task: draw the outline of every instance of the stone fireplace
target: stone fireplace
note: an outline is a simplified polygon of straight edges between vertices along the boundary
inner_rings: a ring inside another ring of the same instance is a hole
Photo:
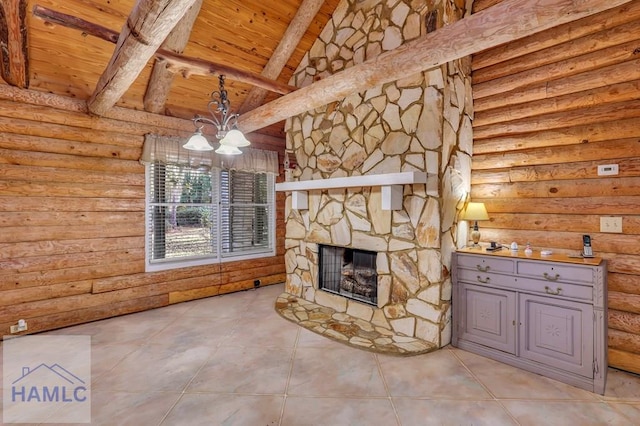
[[[457,214],[469,195],[472,137],[471,121],[473,117],[469,60],[465,59],[382,85],[287,120],[287,149],[295,154],[297,166],[287,177],[294,182],[327,182],[326,187],[316,186],[301,193],[287,191],[285,254],[287,277],[285,292],[275,304],[282,315],[318,333],[364,348],[402,354],[419,353],[446,345],[450,342],[451,286],[449,274],[450,257],[458,239]],[[377,56],[423,34],[428,30],[458,20],[464,13],[453,0],[433,1],[378,1],[344,0],[291,79],[293,84],[300,86]],[[320,263],[325,245],[376,253],[375,272],[377,277],[376,300],[368,303],[355,297],[346,297],[341,290],[326,291],[321,288],[320,279],[325,267]],[[425,175],[427,180],[395,185],[385,191],[384,182],[342,187],[330,184],[341,180],[374,175],[376,179],[405,172]]]

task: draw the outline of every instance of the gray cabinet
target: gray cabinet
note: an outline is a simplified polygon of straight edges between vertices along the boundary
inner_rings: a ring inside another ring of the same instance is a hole
[[[464,249],[453,254],[452,270],[453,286],[453,345],[457,347],[592,391],[603,394],[606,380],[607,363],[606,350],[606,265],[599,259],[576,259],[558,255],[543,258],[506,251],[488,254],[476,249]]]

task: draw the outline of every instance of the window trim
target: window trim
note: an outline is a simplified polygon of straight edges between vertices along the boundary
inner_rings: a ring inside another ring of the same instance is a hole
[[[145,235],[145,272],[155,272],[176,269],[218,264],[229,262],[271,257],[276,256],[276,246],[275,242],[277,209],[275,203],[275,175],[267,172],[268,198],[267,206],[271,214],[268,215],[269,239],[268,243],[272,250],[262,250],[253,253],[249,250],[241,254],[227,253],[222,253],[222,239],[219,232],[222,218],[219,211],[217,215],[216,226],[218,237],[216,240],[217,248],[215,256],[211,256],[194,258],[186,258],[166,260],[153,262],[151,258],[151,248],[149,244],[152,230],[149,195],[152,163],[145,163],[145,207],[144,211]],[[215,203],[219,210],[221,206],[218,193],[218,198]],[[220,173],[221,169],[216,168],[212,168],[211,173],[215,172]]]

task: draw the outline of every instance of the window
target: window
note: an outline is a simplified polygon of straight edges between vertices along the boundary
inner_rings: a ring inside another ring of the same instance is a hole
[[[275,210],[274,175],[270,173],[260,173],[204,167],[196,169],[185,165],[166,164],[156,161],[147,164],[147,270],[151,271],[214,263],[222,261],[275,255],[274,243],[275,225],[274,214]]]

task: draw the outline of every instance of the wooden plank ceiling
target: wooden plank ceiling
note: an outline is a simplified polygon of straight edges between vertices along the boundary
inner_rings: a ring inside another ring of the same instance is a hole
[[[33,15],[32,11],[36,5],[104,27],[119,34],[136,4],[135,0],[27,0],[28,70],[28,88],[90,101],[100,78],[107,68],[117,45],[76,29],[50,23]],[[243,72],[261,75],[304,0],[285,0],[274,2],[255,0],[232,1],[226,0],[203,0],[182,55],[228,66]],[[178,73],[171,84],[166,103],[158,110],[162,114],[189,119],[196,114],[206,114],[206,106],[212,91],[217,90],[218,80],[215,75],[190,75],[186,77]],[[332,14],[339,0],[325,0],[282,70],[273,80],[286,85],[305,53],[309,49]],[[145,111],[145,95],[156,59],[152,57],[137,78],[118,100],[116,106]],[[227,76],[226,85],[233,112],[239,111],[253,87]],[[274,136],[284,138],[283,123],[279,122],[259,131]],[[270,92],[257,106],[264,104],[283,95]]]
[[[340,93],[335,89],[350,80],[353,92],[399,77],[390,68],[402,74],[418,72],[457,58],[549,28],[562,22],[569,22],[631,0],[609,0],[606,5],[596,0],[583,0],[579,6],[568,0],[550,0],[544,8],[524,0],[511,0],[418,39],[402,47],[292,93],[281,99],[273,92],[286,86],[293,72],[332,14],[339,0],[290,0],[266,3],[257,0],[235,1],[201,0],[69,0],[62,2],[51,0],[11,0],[3,4],[0,22],[9,28],[9,55],[0,55],[20,58],[23,50],[19,40],[28,39],[27,75],[19,79],[20,67],[2,68],[4,80],[10,84],[53,93],[86,100],[89,111],[102,116],[115,104],[128,109],[162,112],[166,115],[189,119],[204,111],[211,92],[217,88],[216,74],[222,66],[253,77],[226,81],[232,110],[242,109],[241,128],[283,138],[282,119],[313,107],[310,98],[317,104],[327,104]],[[172,82],[163,108],[161,99],[144,98],[149,86],[153,88],[151,95],[165,87],[152,71],[158,49],[166,51],[161,57],[181,73]],[[311,21],[304,24],[306,30],[286,61],[268,61],[287,41],[289,30],[302,10],[307,10]],[[65,20],[45,19],[28,12],[26,22],[28,38],[16,29],[26,2],[30,11],[37,7],[68,15],[66,20],[82,21],[84,25],[56,25]],[[283,64],[271,92],[263,99],[250,92],[261,73],[275,76]],[[449,56],[438,54],[440,49],[429,46],[446,47],[453,39],[467,49],[449,49]],[[482,43],[466,42],[469,34],[477,35]],[[192,6],[200,9],[194,23],[192,14],[187,9]],[[552,4],[557,9],[552,16],[548,11]],[[178,61],[172,50],[182,55]],[[504,27],[503,31],[496,31],[496,27]],[[181,29],[182,36],[174,34]]]

